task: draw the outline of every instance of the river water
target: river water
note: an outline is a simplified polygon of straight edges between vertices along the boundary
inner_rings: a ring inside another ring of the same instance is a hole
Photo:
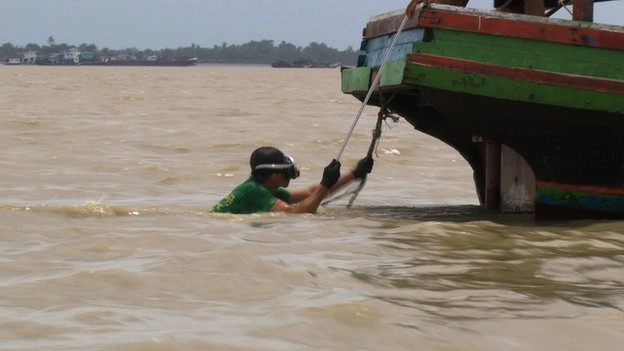
[[[264,66],[201,66],[184,68],[0,66],[0,323],[0,350],[532,350],[620,350],[624,344],[624,221],[537,222],[528,214],[485,213],[478,207],[470,168],[454,150],[401,122],[385,125],[372,175],[351,209],[343,199],[323,206],[316,215],[214,215],[206,211],[248,175],[249,152],[260,145],[273,145],[294,157],[303,173],[291,186],[305,186],[319,182],[323,167],[335,157],[358,110],[360,102],[340,92],[339,69],[274,69]],[[367,151],[378,110],[366,108],[341,159],[345,170],[353,166]]]

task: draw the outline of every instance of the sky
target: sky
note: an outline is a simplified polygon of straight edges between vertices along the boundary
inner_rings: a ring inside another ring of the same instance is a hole
[[[336,49],[359,48],[363,28],[371,16],[404,8],[410,0],[267,0],[263,1],[239,0],[0,0],[0,45],[6,43],[21,46],[31,43],[47,46],[49,37],[53,37],[57,44],[64,43],[72,45],[95,44],[98,48],[121,49],[133,47],[141,50],[186,47],[194,44],[203,47],[219,46],[223,43],[240,45],[251,41],[272,40],[277,44],[283,41],[304,47],[312,42],[323,43]],[[597,4],[594,13],[594,22],[624,25],[624,0]],[[492,0],[469,0],[468,8],[492,9]],[[569,14],[560,9],[556,17],[570,18]]]

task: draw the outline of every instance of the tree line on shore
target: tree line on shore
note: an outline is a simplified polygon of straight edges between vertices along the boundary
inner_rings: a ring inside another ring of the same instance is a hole
[[[22,57],[25,52],[33,51],[42,56],[46,56],[75,48],[82,52],[91,52],[94,60],[101,60],[102,58],[123,55],[134,57],[141,59],[155,55],[161,58],[172,58],[179,59],[196,57],[200,63],[226,63],[249,64],[270,64],[277,61],[292,61],[304,59],[320,63],[341,63],[345,65],[354,65],[357,61],[358,53],[350,47],[342,51],[329,47],[325,44],[312,42],[307,47],[299,47],[283,41],[276,45],[273,40],[251,41],[241,45],[223,43],[209,48],[204,48],[194,44],[188,47],[180,47],[176,49],[142,50],[130,48],[116,50],[107,48],[100,49],[94,44],[71,45],[67,44],[56,44],[51,36],[47,45],[29,44],[23,47],[16,46],[10,43],[6,43],[0,46],[0,58],[3,62],[9,58]]]

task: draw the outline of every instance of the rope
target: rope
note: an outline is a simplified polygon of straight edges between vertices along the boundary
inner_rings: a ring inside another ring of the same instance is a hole
[[[573,16],[572,12],[566,7],[571,4],[572,4],[572,0],[558,0],[556,6],[555,6],[546,12],[544,16],[546,17],[550,17],[554,14],[560,9],[563,8],[572,16]]]
[[[367,153],[367,157],[372,157],[376,152],[382,132],[382,121],[385,121],[389,116],[393,121],[398,122],[398,117],[392,115],[390,111],[384,106],[379,109],[377,122],[372,134],[373,136]],[[364,175],[359,181],[356,188],[352,190],[348,190],[341,194],[335,196],[323,202],[322,206],[340,199],[351,194],[351,197],[347,205],[347,208],[350,208],[364,186],[366,185],[367,175]]]
[[[339,161],[354,130],[361,116],[371,97],[373,92],[377,86],[386,63],[388,60],[408,20],[408,16],[406,14],[390,45],[386,51],[377,73],[369,89],[365,98],[361,104],[358,112],[337,154],[335,159]],[[378,141],[381,135],[381,122],[389,112],[383,106],[378,114],[377,124],[373,134],[373,138],[366,157],[371,157],[378,143]],[[361,180],[356,189],[352,191],[347,191],[342,194],[337,195],[323,202],[322,205],[330,203],[350,194],[352,195],[347,206],[349,209],[366,182],[366,175],[361,178]]]
[[[563,7],[572,17],[573,15],[573,13],[567,8],[565,0],[559,0],[558,2],[558,6]]]
[[[373,153],[377,148],[382,131],[381,132],[382,122],[388,113],[387,109],[382,107],[378,113],[378,116],[375,129],[373,131],[373,136],[367,153],[367,157],[372,157]],[[351,208],[352,205],[359,194],[365,185],[367,180],[367,176],[365,173],[360,180],[358,187],[354,190],[350,199],[347,205],[347,208]]]
[[[397,41],[407,22],[408,18],[409,17],[405,16],[389,48],[388,48],[382,61],[379,69],[371,85],[365,98],[362,102],[359,110],[339,150],[335,159],[339,161],[354,130],[369,100],[372,95],[373,91],[377,86],[382,73],[383,69],[391,54]]]

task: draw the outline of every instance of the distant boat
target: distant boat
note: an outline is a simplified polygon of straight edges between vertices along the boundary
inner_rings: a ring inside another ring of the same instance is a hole
[[[25,53],[21,61],[22,61],[22,64],[35,64],[37,61],[38,56],[36,52],[37,51],[29,51]]]
[[[19,58],[9,58],[4,62],[2,63],[5,65],[20,65],[22,64],[22,60]]]
[[[123,55],[111,57],[107,57],[100,61],[95,61],[93,52],[80,52],[75,47],[64,52],[52,54],[45,56],[40,56],[34,51],[27,52],[22,59],[18,58],[9,58],[2,64],[9,65],[31,64],[42,65],[85,65],[108,66],[192,66],[198,63],[198,58],[182,59],[162,59],[155,56],[150,56],[145,59],[139,59],[127,55]]]
[[[100,61],[84,61],[79,64],[83,65],[110,66],[182,66],[180,67],[197,65],[198,61],[198,58],[183,59],[160,59],[154,56],[151,56],[146,59],[137,59],[124,57],[122,58],[106,58]]]
[[[272,63],[272,68],[335,68],[340,67],[341,63],[332,63],[334,64],[326,63],[318,63],[312,60],[308,59],[299,59],[294,61],[290,62],[283,60],[279,60]]]
[[[5,61],[1,62],[4,65],[24,65],[35,64],[37,61],[37,56],[36,52],[32,51],[29,51],[23,55],[23,58],[11,57],[13,58],[7,58]]]
[[[75,65],[79,64],[80,58],[80,52],[75,48],[71,48],[70,50],[55,54],[52,54],[47,57],[47,59],[35,56],[35,64],[40,65]]]

